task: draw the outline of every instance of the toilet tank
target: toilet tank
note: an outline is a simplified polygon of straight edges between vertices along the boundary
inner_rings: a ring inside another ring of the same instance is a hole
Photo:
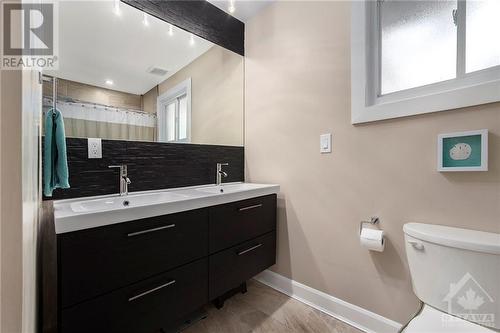
[[[414,291],[418,298],[426,304],[457,317],[486,326],[500,329],[500,234],[477,231],[436,225],[416,223],[408,223],[404,225],[405,245]]]

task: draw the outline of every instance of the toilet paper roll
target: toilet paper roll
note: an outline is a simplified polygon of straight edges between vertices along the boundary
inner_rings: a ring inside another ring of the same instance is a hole
[[[381,252],[385,249],[384,231],[375,229],[366,228],[362,228],[360,236],[360,241],[361,245],[369,250],[374,251]]]

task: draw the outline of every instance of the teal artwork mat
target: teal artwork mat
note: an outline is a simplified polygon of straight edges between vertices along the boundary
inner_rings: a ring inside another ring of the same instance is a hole
[[[443,167],[477,167],[481,166],[481,133],[476,135],[443,138],[443,149],[442,153]],[[455,145],[461,143],[467,144],[472,148],[470,156],[466,159],[462,160],[456,160],[452,159],[450,155],[450,151]]]

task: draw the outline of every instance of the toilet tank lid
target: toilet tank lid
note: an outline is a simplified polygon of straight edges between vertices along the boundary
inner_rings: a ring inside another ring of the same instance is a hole
[[[500,255],[500,234],[451,227],[439,225],[416,223],[406,223],[403,228],[404,233],[412,237],[425,241],[441,245],[467,250],[487,253]]]

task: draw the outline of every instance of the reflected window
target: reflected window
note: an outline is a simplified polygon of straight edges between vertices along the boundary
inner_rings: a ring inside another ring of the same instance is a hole
[[[169,89],[158,97],[158,139],[162,142],[191,142],[190,138],[191,100],[191,79],[189,79],[170,89]]]

